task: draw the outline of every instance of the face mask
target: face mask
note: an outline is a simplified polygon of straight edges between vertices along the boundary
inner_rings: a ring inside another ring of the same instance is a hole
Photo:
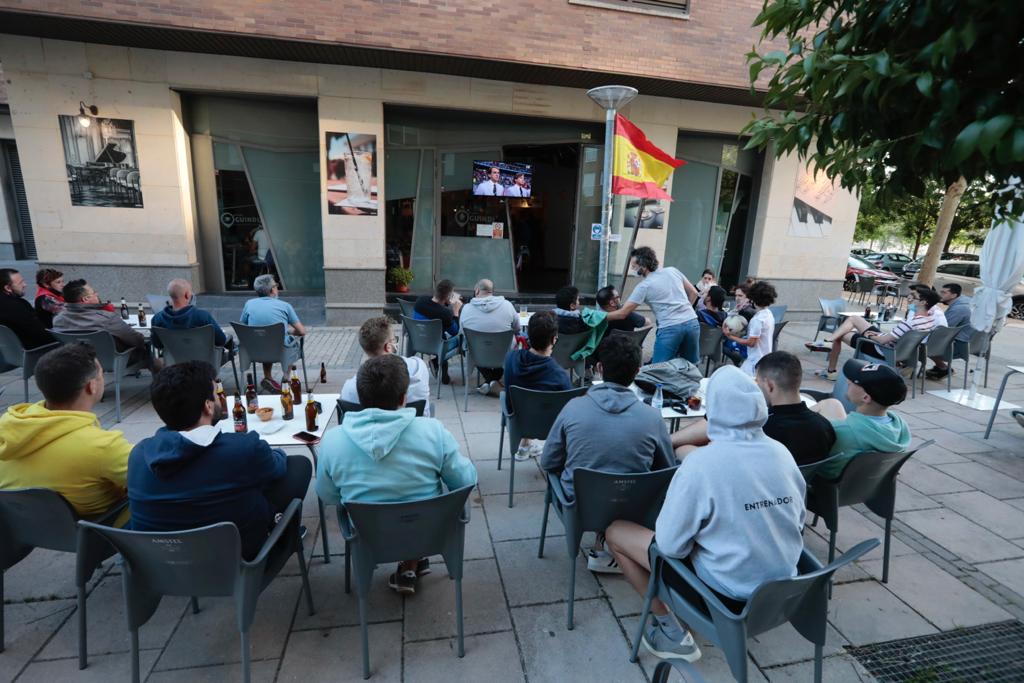
[[[916,314],[917,310],[917,308],[916,304],[911,304],[908,309],[910,314],[912,315]]]
[[[642,277],[637,269],[631,269],[628,271],[628,275],[632,277]]]

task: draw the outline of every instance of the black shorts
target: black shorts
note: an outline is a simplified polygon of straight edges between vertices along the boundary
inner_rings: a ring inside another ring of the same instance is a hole
[[[862,345],[861,349],[863,353],[877,359],[885,360],[883,354],[879,351],[874,343]],[[854,332],[851,338],[851,345],[856,351],[860,339],[871,339],[858,332]],[[865,332],[871,331],[879,334],[882,331],[877,327],[872,324]]]
[[[710,612],[702,596],[691,586],[675,572],[669,570],[664,573],[665,583],[681,596],[684,600],[698,608],[710,617]],[[747,602],[737,600],[724,595],[705,584],[708,589],[720,600],[725,607],[736,614],[741,613]],[[682,559],[682,562],[691,572],[696,573],[689,557]]]

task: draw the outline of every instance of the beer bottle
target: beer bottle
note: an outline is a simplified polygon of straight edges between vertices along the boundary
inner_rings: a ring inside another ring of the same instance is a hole
[[[145,311],[144,304],[140,302],[138,308],[138,323],[140,327],[146,327],[146,315]]]
[[[245,408],[243,407],[242,400],[238,392],[236,390],[234,397],[234,405],[232,413],[235,433],[244,433],[248,431],[247,424],[247,417]]]
[[[305,409],[306,427],[306,431],[313,432],[317,431],[317,417],[318,413],[316,405],[313,399],[313,395],[309,393]]]
[[[287,382],[287,377],[283,377],[281,384],[282,389],[281,400],[283,414],[282,416],[284,420],[292,420],[294,417],[292,400],[288,380]]]
[[[124,297],[122,297],[121,301],[120,312],[122,320],[127,321],[129,318],[129,311],[128,306]]]
[[[225,391],[222,383],[220,379],[216,379],[216,384],[215,397],[219,402],[223,416],[227,417],[228,411],[228,405]]]
[[[325,364],[326,363],[322,362],[320,370],[320,383],[325,384],[327,380],[327,376]]]
[[[291,374],[290,385],[293,403],[296,404],[301,403],[302,399],[302,385],[296,371],[296,365],[291,365]]]
[[[245,393],[247,412],[250,414],[254,414],[258,407],[258,395],[255,388],[253,374],[251,373],[247,373],[247,385]]]

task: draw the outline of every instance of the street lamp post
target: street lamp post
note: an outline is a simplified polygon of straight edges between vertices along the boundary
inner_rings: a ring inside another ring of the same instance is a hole
[[[632,87],[617,85],[606,85],[587,90],[587,95],[596,103],[604,109],[606,114],[606,124],[604,146],[604,161],[602,179],[604,194],[601,217],[602,230],[600,242],[597,290],[607,285],[610,226],[613,198],[611,185],[612,181],[615,121],[617,110],[629,103],[638,95],[638,90]]]

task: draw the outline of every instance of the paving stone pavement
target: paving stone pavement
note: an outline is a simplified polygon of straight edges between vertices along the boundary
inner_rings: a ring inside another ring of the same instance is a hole
[[[369,608],[373,681],[522,681],[596,680],[649,681],[655,662],[644,653],[638,665],[627,662],[642,603],[619,576],[592,576],[577,557],[576,630],[565,630],[566,559],[560,524],[552,517],[544,558],[536,558],[544,485],[531,462],[517,467],[515,508],[507,508],[508,469],[497,470],[498,415],[496,399],[471,394],[468,414],[462,411],[462,378],[456,370],[435,411],[479,469],[481,485],[471,498],[473,517],[468,529],[464,587],[466,658],[455,657],[452,586],[440,561],[415,596],[402,599],[386,588],[387,567],[378,568]],[[938,443],[916,454],[900,477],[890,582],[881,584],[881,553],[877,551],[841,574],[830,609],[825,672],[826,681],[873,680],[846,652],[845,647],[1024,617],[1024,432],[1005,411],[1000,413],[990,440],[982,439],[988,416],[925,394],[899,406],[919,443],[929,437]],[[109,560],[89,585],[90,667],[78,672],[75,656],[74,561],[70,555],[37,551],[5,574],[6,651],[0,654],[0,681],[128,680],[128,646],[117,565]],[[302,607],[295,561],[263,595],[253,629],[253,679],[258,681],[361,680],[357,603],[343,591],[343,544],[329,510],[332,562],[325,565],[312,489],[303,511],[316,615],[310,618]],[[143,677],[150,682],[239,680],[240,660],[231,601],[204,599],[202,612],[193,616],[183,599],[168,599],[141,632]],[[750,646],[751,681],[811,681],[813,648],[788,626],[752,639]],[[361,361],[354,328],[313,329],[306,346],[311,373],[324,361],[328,369],[327,391],[337,391]],[[97,411],[104,427],[121,429],[133,443],[161,426],[146,398],[147,376],[125,380],[123,422],[113,424],[112,389]],[[843,550],[868,537],[883,537],[883,521],[860,506],[842,511],[837,546]],[[805,362],[806,387],[826,388],[828,383],[812,377],[824,355],[805,352],[801,342],[813,336],[814,324],[791,322],[780,341]],[[1012,323],[996,339],[988,394],[994,394],[1006,364],[1024,349],[1024,325]],[[708,681],[731,680],[720,650],[703,643],[705,656],[696,666]],[[19,374],[2,374],[1,408],[23,399]],[[822,558],[827,552],[827,531],[820,525],[805,531],[806,546]],[[1005,399],[1024,405],[1024,378],[1017,377],[1007,389]],[[221,374],[231,388],[230,368]],[[33,385],[30,400],[40,398]]]

